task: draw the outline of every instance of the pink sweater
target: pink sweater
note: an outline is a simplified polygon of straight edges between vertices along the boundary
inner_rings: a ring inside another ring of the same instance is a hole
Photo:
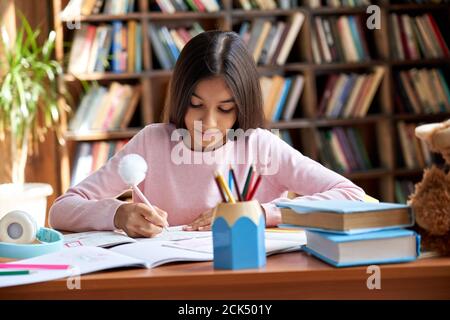
[[[158,123],[147,126],[131,139],[128,144],[102,167],[56,200],[50,211],[49,222],[52,227],[57,229],[77,232],[89,230],[115,230],[113,221],[117,209],[124,202],[114,199],[128,188],[118,174],[118,163],[124,155],[132,153],[140,154],[147,161],[148,169],[146,177],[139,187],[152,204],[167,212],[169,224],[175,226],[189,223],[206,210],[215,207],[221,200],[214,178],[214,170],[220,170],[227,181],[227,175],[229,164],[233,165],[238,182],[242,189],[251,162],[264,175],[254,198],[260,202],[266,212],[268,226],[274,226],[281,222],[280,210],[275,207],[275,201],[287,197],[287,190],[301,195],[306,199],[352,199],[363,200],[364,194],[363,190],[345,178],[300,153],[268,130],[256,129],[250,134],[233,141],[229,140],[225,145],[214,151],[202,152],[190,150],[183,141],[170,139],[175,128],[172,124]]]

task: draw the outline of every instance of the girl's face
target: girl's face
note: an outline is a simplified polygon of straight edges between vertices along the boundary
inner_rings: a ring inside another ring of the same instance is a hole
[[[198,83],[191,98],[184,120],[191,137],[191,149],[198,151],[205,151],[214,149],[222,145],[226,142],[226,133],[227,129],[231,129],[235,123],[237,118],[237,107],[231,92],[223,78],[219,77],[215,77],[202,80]]]

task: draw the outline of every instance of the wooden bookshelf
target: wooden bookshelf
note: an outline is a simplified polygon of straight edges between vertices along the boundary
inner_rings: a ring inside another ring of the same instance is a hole
[[[217,29],[226,30],[235,30],[240,23],[262,17],[283,20],[297,12],[302,12],[306,17],[285,65],[257,65],[261,75],[286,75],[303,74],[305,82],[304,90],[300,99],[294,119],[269,124],[269,128],[284,130],[289,130],[295,148],[315,160],[319,160],[318,148],[313,137],[321,128],[346,127],[357,127],[365,132],[365,143],[370,155],[374,155],[376,167],[365,171],[342,173],[347,177],[365,189],[367,193],[384,201],[395,201],[395,179],[411,177],[419,178],[423,170],[398,167],[396,158],[399,151],[396,123],[401,120],[416,123],[438,121],[450,117],[450,113],[434,114],[400,114],[395,111],[394,86],[394,74],[400,70],[424,67],[437,67],[445,69],[446,82],[450,83],[450,58],[427,58],[412,60],[400,60],[392,58],[389,38],[390,26],[388,17],[390,13],[408,13],[414,15],[428,12],[439,15],[440,30],[448,45],[450,45],[449,23],[447,19],[441,18],[450,15],[450,6],[443,4],[395,4],[387,0],[377,1],[381,11],[381,30],[366,30],[369,44],[371,59],[355,62],[314,63],[311,32],[314,27],[314,17],[325,17],[345,15],[358,15],[367,19],[366,6],[333,8],[327,7],[311,8],[305,5],[290,9],[258,10],[244,10],[239,7],[239,1],[227,0],[220,1],[222,6],[221,11],[212,13],[180,12],[172,14],[150,11],[149,0],[136,0],[138,12],[122,15],[108,15],[100,14],[82,17],[79,21],[93,23],[135,20],[142,24],[143,56],[143,71],[139,73],[100,73],[76,75],[64,74],[60,81],[72,86],[81,81],[97,81],[103,83],[114,81],[138,83],[145,89],[138,109],[141,127],[148,123],[161,122],[166,90],[173,71],[161,69],[152,48],[152,44],[148,37],[148,25],[189,26],[194,22],[200,23],[205,30]],[[377,67],[383,68],[384,74],[367,116],[360,118],[331,119],[317,116],[317,108],[320,98],[320,84],[326,76],[332,73],[370,72]],[[66,133],[67,145],[59,150],[61,157],[60,169],[61,177],[61,193],[69,187],[71,162],[77,142],[130,138],[139,131],[139,127],[121,131],[78,134],[70,132]],[[57,15],[69,0],[53,0],[55,29],[57,33],[57,59],[62,62],[66,60],[68,51],[64,46],[73,33]]]

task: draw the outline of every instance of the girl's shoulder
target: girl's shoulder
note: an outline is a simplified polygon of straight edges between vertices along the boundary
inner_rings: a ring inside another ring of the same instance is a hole
[[[147,139],[156,140],[160,141],[166,138],[170,139],[170,137],[175,127],[173,124],[167,123],[153,123],[147,125],[142,129],[142,133],[145,137]]]
[[[265,152],[268,150],[283,150],[291,146],[285,142],[281,137],[280,133],[278,129],[273,129],[257,128],[253,129],[251,133],[247,135],[248,137],[248,144],[254,146],[258,148],[259,152]]]
[[[277,132],[278,130],[269,129],[261,128],[254,128],[256,129],[251,129],[250,128],[251,132],[249,135],[249,137],[258,139],[259,140],[266,140],[269,142],[273,140],[274,138],[278,138]]]

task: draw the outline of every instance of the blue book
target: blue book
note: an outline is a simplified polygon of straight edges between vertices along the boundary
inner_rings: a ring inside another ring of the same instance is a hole
[[[342,91],[339,96],[331,111],[330,117],[337,118],[341,116],[342,116],[342,111],[349,97],[352,92],[354,86],[357,79],[357,75],[353,73],[352,74],[348,76],[343,87]]]
[[[113,36],[111,49],[112,55],[112,59],[111,64],[112,72],[117,73],[119,73],[124,72],[123,71],[121,67],[121,57],[123,48],[122,47],[122,35],[123,23],[120,21],[115,21],[112,23],[113,29]]]
[[[336,267],[392,263],[415,261],[420,254],[420,236],[414,231],[403,229],[393,229],[355,235],[340,235],[314,231],[306,231],[307,241],[307,245],[303,249],[307,252],[324,261]]]
[[[172,68],[172,63],[170,59],[170,53],[166,49],[159,36],[159,29],[158,29],[154,26],[150,24],[148,27],[149,35],[151,42],[152,47],[154,51],[158,61],[163,69],[168,70]]]
[[[312,200],[297,200],[279,201],[275,204],[280,208],[283,223],[279,226],[288,227],[300,227],[311,230],[315,230],[339,234],[357,234],[395,228],[412,226],[414,223],[414,213],[411,207],[405,204],[389,203],[384,202],[374,203],[346,200]]]
[[[161,34],[166,45],[168,47],[172,57],[173,65],[174,66],[180,54],[180,52],[175,43],[167,27],[163,25],[160,29]]]
[[[356,24],[355,17],[353,16],[348,16],[348,20],[351,33],[355,46],[357,50],[358,57],[358,61],[360,61],[366,58],[362,46],[361,42],[362,40],[358,32]]]
[[[142,26],[139,24],[137,24],[136,27],[135,41],[136,45],[136,49],[135,66],[134,65],[135,72],[139,73],[142,72]]]
[[[289,91],[291,86],[292,80],[292,78],[288,77],[289,78],[285,78],[284,86],[283,87],[281,97],[279,100],[274,113],[272,121],[276,122],[280,120],[281,118],[282,112],[284,108]]]

